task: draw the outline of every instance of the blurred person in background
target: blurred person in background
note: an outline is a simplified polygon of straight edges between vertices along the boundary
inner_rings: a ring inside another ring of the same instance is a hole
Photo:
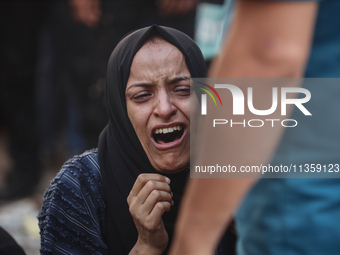
[[[6,200],[21,197],[29,194],[34,190],[40,179],[42,170],[41,161],[39,157],[39,141],[36,120],[35,96],[36,90],[36,72],[38,56],[38,47],[39,33],[43,24],[48,6],[47,1],[2,1],[0,4],[0,19],[1,35],[0,56],[0,67],[1,71],[0,78],[0,127],[4,134],[9,136],[9,154],[13,162],[12,167],[4,178],[4,183],[0,188],[0,200]]]
[[[0,251],[2,255],[25,255],[25,253],[21,246],[18,245],[18,244],[12,236],[5,230],[1,227],[0,228]]]
[[[339,246],[340,230],[336,223],[340,214],[340,179],[336,178],[282,178],[257,180],[250,178],[237,179],[233,178],[203,180],[199,179],[190,180],[184,197],[170,255],[203,255],[212,254],[221,234],[232,215],[236,213],[236,226],[238,235],[237,254],[241,255],[286,254],[339,254]],[[340,20],[338,16],[340,9],[340,2],[335,0],[313,1],[260,1],[236,0],[234,17],[223,48],[213,64],[209,77],[254,78],[297,78],[304,77],[313,78],[340,77]],[[314,95],[307,108],[319,118],[309,118],[302,129],[286,129],[278,146],[283,130],[265,133],[258,130],[257,136],[244,132],[242,137],[236,135],[232,138],[226,131],[222,139],[233,150],[222,150],[223,155],[216,150],[212,153],[225,157],[237,166],[251,162],[249,158],[256,159],[256,164],[267,163],[272,159],[273,165],[281,160],[299,165],[308,162],[323,164],[340,164],[339,108],[340,87],[336,84],[329,86],[318,84],[314,89]],[[271,103],[271,98],[262,97],[263,102]],[[197,157],[203,159],[211,153]]]

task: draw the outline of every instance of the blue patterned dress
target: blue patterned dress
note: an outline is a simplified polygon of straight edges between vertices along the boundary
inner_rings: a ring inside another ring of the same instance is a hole
[[[108,254],[106,245],[104,241],[105,220],[103,194],[102,188],[101,175],[99,170],[97,149],[92,149],[67,161],[54,179],[44,195],[44,203],[38,217],[41,234],[41,254]]]

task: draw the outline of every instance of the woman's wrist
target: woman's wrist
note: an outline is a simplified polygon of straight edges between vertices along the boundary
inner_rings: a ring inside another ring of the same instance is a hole
[[[130,252],[129,255],[160,255],[163,253],[164,249],[154,247],[140,241],[140,239],[138,239],[136,243]]]

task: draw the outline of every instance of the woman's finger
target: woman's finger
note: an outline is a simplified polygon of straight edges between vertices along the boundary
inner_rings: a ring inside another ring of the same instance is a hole
[[[160,185],[156,185],[156,181],[157,182],[163,183],[168,185],[170,183],[170,179],[164,176],[157,174],[143,174],[139,175],[133,187],[130,192],[129,196],[128,197],[128,202],[129,206],[131,203],[131,199],[137,196],[143,188],[149,181],[153,181],[155,183],[148,184],[148,187],[151,188],[153,187],[151,186],[156,186],[158,187]],[[160,187],[161,191],[162,190],[165,189]],[[143,196],[146,200],[145,194]],[[149,189],[151,193],[152,188],[151,190]],[[148,192],[146,191],[145,191],[146,193]]]
[[[142,206],[143,209],[146,214],[147,212],[148,216],[154,209],[159,202],[167,202],[171,205],[173,204],[172,195],[168,192],[157,190],[153,190],[147,198]]]
[[[155,181],[148,181],[140,191],[137,196],[134,197],[135,202],[139,204],[144,204],[147,199],[153,191],[162,191],[166,192],[170,194],[171,193],[171,189],[169,185],[169,184],[163,182]]]
[[[153,209],[148,216],[149,219],[153,219],[154,220],[156,224],[160,222],[165,211],[170,211],[171,207],[173,203],[171,203],[167,201],[162,201],[164,202],[160,202],[156,203]]]

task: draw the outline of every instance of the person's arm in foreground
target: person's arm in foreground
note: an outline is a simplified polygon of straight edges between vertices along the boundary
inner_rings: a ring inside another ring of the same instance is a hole
[[[316,2],[280,2],[239,0],[236,4],[235,19],[229,31],[227,39],[220,55],[215,61],[210,72],[209,76],[215,78],[229,77],[234,78],[242,78],[246,77],[255,78],[295,78],[302,77],[309,53],[317,7]],[[170,255],[207,254],[212,254],[224,230],[246,193],[256,180],[252,179],[245,179],[227,178],[223,179],[191,179],[187,188],[176,227],[175,238],[170,251]],[[246,132],[229,131],[222,134],[224,143],[230,145],[222,151],[224,157],[228,157],[232,165],[239,167],[242,159],[242,164],[259,164],[268,162],[277,145],[283,130],[279,129],[250,129]],[[264,96],[260,99],[271,104],[271,96]],[[216,157],[221,157],[216,148],[205,148],[206,151],[216,151]],[[205,156],[202,152],[197,158],[203,161]],[[251,159],[243,155],[251,155]],[[214,132],[210,137],[218,134]],[[209,122],[202,125],[209,125]]]

